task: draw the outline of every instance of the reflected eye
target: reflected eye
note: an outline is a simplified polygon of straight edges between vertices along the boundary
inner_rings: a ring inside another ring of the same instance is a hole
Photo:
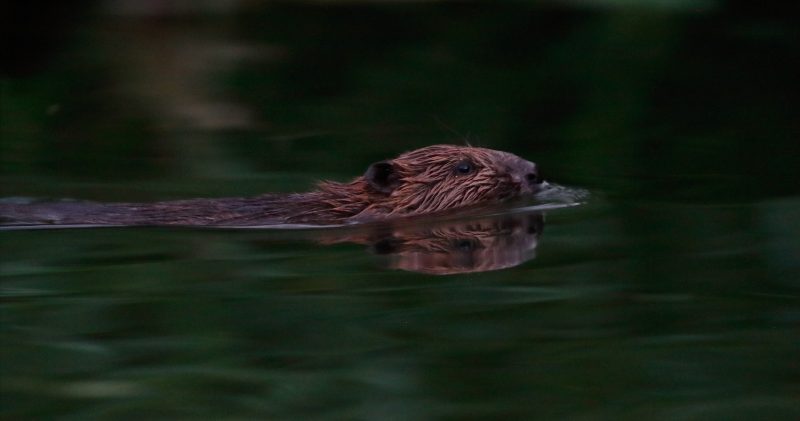
[[[473,251],[476,247],[476,246],[475,242],[469,239],[462,239],[461,240],[457,240],[454,244],[455,248],[461,251],[468,252]]]
[[[455,170],[457,174],[462,175],[470,174],[474,169],[474,165],[469,161],[465,160],[460,162],[456,165]]]

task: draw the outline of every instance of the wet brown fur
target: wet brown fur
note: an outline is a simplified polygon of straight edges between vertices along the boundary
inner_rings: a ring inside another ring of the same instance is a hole
[[[297,224],[336,224],[434,213],[474,205],[496,203],[535,192],[537,186],[526,177],[536,173],[535,165],[512,154],[489,149],[465,146],[435,145],[404,153],[394,159],[373,164],[366,174],[346,183],[323,181],[314,191],[291,194],[270,194],[248,198],[197,199],[138,204],[134,203],[55,203],[32,205],[0,205],[0,223],[62,224],[117,225],[200,225],[215,226]],[[459,173],[455,167],[467,161],[473,170],[466,174]]]

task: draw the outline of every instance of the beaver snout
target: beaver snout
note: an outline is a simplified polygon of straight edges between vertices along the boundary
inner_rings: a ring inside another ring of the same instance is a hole
[[[507,170],[514,183],[518,184],[524,192],[536,192],[539,188],[543,180],[540,175],[537,165],[535,163],[521,159],[513,161]]]

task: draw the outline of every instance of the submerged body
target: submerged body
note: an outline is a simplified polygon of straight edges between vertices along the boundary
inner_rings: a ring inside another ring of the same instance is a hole
[[[507,152],[467,146],[435,145],[400,154],[397,158],[372,164],[364,174],[347,183],[322,181],[316,189],[305,193],[273,194],[244,198],[195,199],[149,203],[97,203],[63,202],[32,204],[0,204],[0,225],[170,225],[193,226],[245,226],[291,224],[330,225],[436,213],[471,206],[497,203],[535,193],[542,182],[535,164]]]

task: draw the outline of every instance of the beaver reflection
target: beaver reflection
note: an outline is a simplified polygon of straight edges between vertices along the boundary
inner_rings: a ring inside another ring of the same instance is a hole
[[[362,244],[368,244],[374,253],[387,256],[389,267],[404,270],[438,275],[490,271],[516,266],[535,257],[535,250],[544,225],[544,219],[542,213],[528,213],[526,214],[511,214],[464,221],[448,221],[426,226],[390,226],[367,234],[362,237],[330,240],[325,242],[354,242]]]

